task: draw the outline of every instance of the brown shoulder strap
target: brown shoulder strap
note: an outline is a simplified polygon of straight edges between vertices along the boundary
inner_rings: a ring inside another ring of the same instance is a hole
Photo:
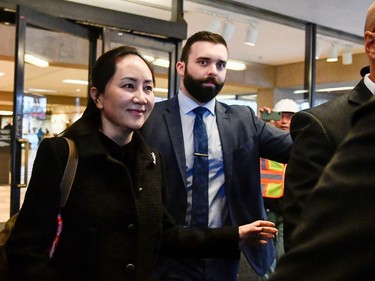
[[[61,181],[60,188],[61,199],[60,204],[60,209],[64,207],[69,195],[71,188],[75,175],[78,162],[78,155],[74,141],[68,138],[64,137],[68,143],[69,147],[69,155],[63,176]]]

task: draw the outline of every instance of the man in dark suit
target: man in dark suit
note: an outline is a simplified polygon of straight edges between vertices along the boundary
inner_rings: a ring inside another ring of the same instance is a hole
[[[259,119],[251,108],[244,106],[230,106],[216,101],[215,97],[220,91],[225,81],[228,52],[225,40],[218,34],[203,31],[195,34],[188,39],[182,51],[181,59],[176,65],[177,71],[181,78],[181,87],[177,96],[164,102],[157,103],[150,117],[142,129],[142,133],[149,144],[162,152],[167,172],[168,193],[167,195],[168,209],[178,224],[190,227],[192,214],[192,193],[194,152],[193,145],[194,109],[199,106],[207,108],[203,118],[208,134],[208,155],[209,166],[208,203],[209,207],[207,227],[219,227],[223,225],[236,225],[266,218],[260,186],[259,156],[285,163],[288,159],[292,142],[289,134],[270,125]],[[175,260],[168,261],[167,265],[169,269],[161,280],[208,281],[235,281],[237,277],[239,260]],[[272,243],[258,247],[248,247],[243,251],[256,273],[261,276],[265,274],[275,257],[275,250]]]
[[[361,70],[361,74],[365,74],[363,78],[352,91],[331,101],[316,107],[296,113],[292,119],[290,132],[294,142],[292,150],[286,171],[285,180],[285,191],[283,200],[284,230],[284,241],[285,251],[289,250],[294,231],[300,221],[300,216],[305,204],[306,200],[322,173],[324,168],[332,157],[338,146],[341,144],[351,127],[351,120],[353,112],[372,97],[375,87],[374,83],[375,79],[374,74],[366,74],[366,68]],[[375,29],[375,7],[373,4],[369,10],[366,21],[365,28],[365,48],[370,61],[370,67],[374,62],[375,56],[375,52],[372,45],[374,42],[372,36]]]
[[[375,166],[375,98],[373,97],[353,114],[353,125],[346,138],[324,170],[322,175],[306,202],[301,218],[301,223],[297,226],[291,244],[291,248],[279,261],[275,273],[268,281],[351,281],[355,280],[368,281],[375,280],[375,245],[374,241],[375,233],[375,206],[374,202],[375,194],[375,174],[373,170]],[[375,49],[374,45],[370,48]]]

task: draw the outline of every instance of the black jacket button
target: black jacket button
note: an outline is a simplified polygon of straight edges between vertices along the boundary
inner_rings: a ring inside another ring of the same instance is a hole
[[[135,271],[135,265],[133,264],[127,264],[125,269],[127,273],[134,273]]]
[[[135,224],[129,224],[128,227],[128,232],[130,233],[134,233],[135,232],[137,228]]]

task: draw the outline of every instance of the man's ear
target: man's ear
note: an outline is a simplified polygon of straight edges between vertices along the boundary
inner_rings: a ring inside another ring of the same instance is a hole
[[[364,44],[365,50],[368,56],[373,60],[375,60],[375,33],[368,31],[366,31],[364,35]]]
[[[101,96],[98,92],[97,88],[93,87],[90,90],[90,95],[92,99],[96,105],[98,109],[104,108],[103,107],[101,101]]]
[[[181,75],[179,76],[184,77],[186,64],[184,63],[186,62],[178,61],[176,64],[176,68],[178,75]]]

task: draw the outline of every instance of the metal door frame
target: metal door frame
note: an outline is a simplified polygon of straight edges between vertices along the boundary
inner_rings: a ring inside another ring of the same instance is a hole
[[[13,112],[13,125],[11,145],[11,176],[10,209],[10,216],[19,211],[20,207],[20,188],[27,187],[27,182],[21,183],[21,171],[22,143],[24,143],[22,136],[23,105],[24,89],[24,57],[26,50],[26,30],[27,26],[31,26],[58,32],[62,32],[89,40],[89,73],[96,58],[96,47],[97,32],[90,28],[64,19],[52,16],[23,5],[18,5],[16,12],[16,34],[15,57],[14,91]]]

